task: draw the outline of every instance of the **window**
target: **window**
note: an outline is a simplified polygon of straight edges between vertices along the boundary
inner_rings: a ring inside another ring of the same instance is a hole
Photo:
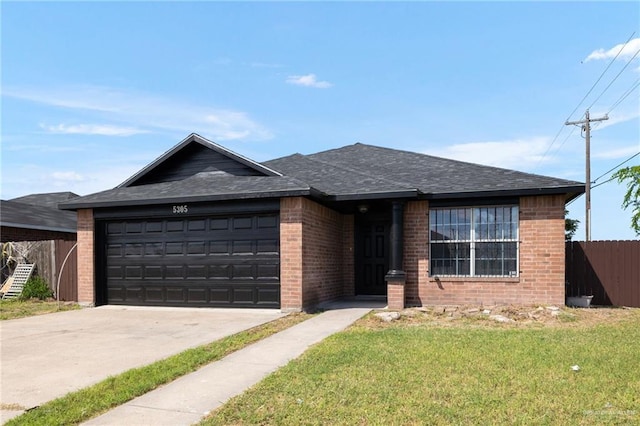
[[[488,206],[486,207],[460,208],[438,208],[430,210],[429,224],[430,228],[430,276],[509,277],[518,276],[518,206]]]

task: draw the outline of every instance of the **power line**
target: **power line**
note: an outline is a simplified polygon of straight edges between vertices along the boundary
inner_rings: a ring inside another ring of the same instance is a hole
[[[589,109],[596,103],[609,88],[617,79],[628,66],[636,57],[640,52],[640,49],[638,49],[631,59],[630,59],[620,71],[609,84],[603,91],[593,102],[589,107]]]
[[[633,155],[619,164],[609,170],[598,177],[593,181],[594,183],[598,181],[601,178],[607,175],[611,172],[615,170],[626,163],[634,158],[639,155],[640,155],[640,150],[639,152]]]
[[[593,185],[591,189],[593,189],[610,182],[616,178],[614,178],[612,177],[607,180],[598,184],[594,185]]]
[[[631,40],[635,34],[635,30],[628,39],[603,71],[596,81],[589,90],[565,121],[568,121],[570,118],[585,100],[593,90],[602,78],[618,57],[627,45]],[[590,109],[591,107],[587,108]]]
[[[565,121],[566,123],[582,104],[593,90],[602,78],[607,71],[618,57],[623,50],[631,40],[635,34],[635,31],[634,31],[615,56],[609,63],[605,69],[604,69],[599,77],[579,103],[576,106],[566,119]],[[536,169],[539,165],[549,152],[555,143],[562,131],[566,126],[565,124],[562,124],[553,139],[549,146],[545,151],[536,164]],[[560,146],[562,146],[566,140],[570,137],[567,137]],[[558,148],[557,152],[561,148]]]
[[[553,139],[551,143],[547,148],[536,164],[536,169],[538,165],[539,165],[549,152],[553,146],[562,131],[566,126],[563,123]]]
[[[606,114],[607,115],[613,111],[618,106],[636,89],[640,86],[640,78],[638,78],[627,91],[624,92],[620,97],[611,107]],[[597,122],[593,127],[594,130],[598,128],[600,126],[601,122]]]
[[[558,153],[562,147],[573,134],[576,128],[575,126],[573,127],[572,127],[571,131],[558,147],[555,152]],[[599,124],[599,121],[598,123],[595,124]]]
[[[634,90],[640,86],[640,78],[639,78],[633,83],[631,88],[626,91],[612,106],[609,110],[607,114],[611,112],[614,109],[628,97]]]

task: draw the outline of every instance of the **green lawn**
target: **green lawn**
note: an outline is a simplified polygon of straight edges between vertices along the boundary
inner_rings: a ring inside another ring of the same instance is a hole
[[[565,310],[553,322],[542,324],[497,324],[481,318],[447,322],[409,317],[390,323],[384,323],[370,316],[345,332],[330,337],[250,390],[214,412],[202,424],[345,425],[476,424],[640,424],[640,310],[621,310],[595,320],[588,314],[602,315],[594,310]],[[580,371],[572,371],[572,365],[579,365]]]
[[[6,320],[63,311],[79,309],[79,305],[75,303],[69,303],[63,302],[59,303],[55,301],[43,301],[34,299],[24,301],[16,299],[12,300],[0,300],[0,320]]]

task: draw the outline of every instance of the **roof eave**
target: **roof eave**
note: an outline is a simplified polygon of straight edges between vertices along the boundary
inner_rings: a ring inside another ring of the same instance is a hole
[[[584,185],[575,185],[573,186],[568,186],[544,188],[530,188],[520,189],[500,190],[484,191],[462,192],[438,193],[425,193],[420,197],[426,199],[450,199],[473,198],[509,197],[520,196],[553,195],[564,194],[567,202],[572,200],[583,194],[586,191]]]
[[[121,207],[142,206],[164,204],[176,203],[222,201],[273,198],[313,195],[311,189],[290,189],[292,190],[274,191],[268,191],[256,193],[218,194],[210,195],[206,195],[175,197],[128,200],[118,200],[91,202],[92,201],[61,204],[59,208],[65,210],[75,210],[93,208],[104,208]]]

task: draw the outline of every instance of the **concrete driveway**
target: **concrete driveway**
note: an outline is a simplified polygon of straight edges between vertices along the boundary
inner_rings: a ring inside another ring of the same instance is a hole
[[[21,409],[31,408],[132,368],[142,366],[192,347],[201,345],[284,316],[279,310],[239,309],[155,308],[103,306],[0,322],[0,343],[1,373],[0,398],[1,410],[0,419],[2,423],[21,413]]]

